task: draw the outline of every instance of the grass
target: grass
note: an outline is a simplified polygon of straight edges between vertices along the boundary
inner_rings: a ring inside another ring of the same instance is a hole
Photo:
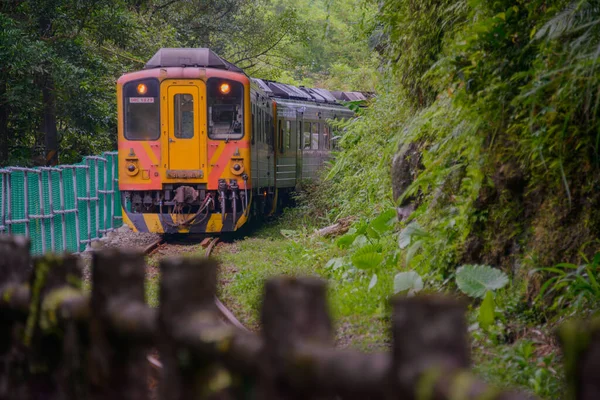
[[[338,248],[334,239],[320,237],[314,234],[314,228],[298,215],[301,211],[293,210],[280,220],[266,225],[248,236],[219,246],[215,256],[221,261],[220,297],[243,323],[255,330],[259,328],[261,302],[264,282],[271,277],[279,275],[295,276],[312,275],[328,280],[329,290],[329,303],[336,330],[336,346],[341,347],[351,347],[369,351],[389,349],[390,341],[389,330],[390,322],[387,301],[393,290],[393,277],[397,271],[393,268],[377,271],[379,280],[372,290],[368,289],[371,274],[360,271],[333,271],[325,266],[330,259],[345,256],[349,250]],[[552,332],[557,324],[531,317],[533,310],[525,306],[521,286],[513,284],[498,293],[498,303],[503,305],[503,309],[496,312],[504,315],[489,332],[476,327],[476,303],[468,314],[475,373],[496,386],[506,388],[521,388],[547,399],[561,398],[564,393],[562,359]]]
[[[324,268],[329,259],[343,255],[345,250],[339,249],[332,240],[320,237],[314,234],[313,230],[292,222],[293,218],[289,214],[280,221],[268,224],[249,237],[229,243],[221,244],[215,254],[221,263],[220,290],[220,297],[243,323],[255,330],[259,325],[261,302],[264,283],[267,279],[277,275],[296,276],[316,276],[326,279],[330,278],[330,271]],[[388,340],[385,328],[388,324],[387,317],[378,311],[383,310],[381,298],[391,290],[391,279],[381,279],[373,289],[368,290],[370,275],[356,273],[341,280],[329,280],[329,303],[336,328],[336,343],[342,347],[353,347],[368,350],[384,347]],[[281,235],[283,229],[287,236]]]
[[[261,303],[264,284],[267,279],[280,275],[293,276],[316,276],[327,280],[330,311],[336,329],[335,340],[338,347],[351,347],[366,351],[388,350],[390,343],[389,329],[390,323],[389,297],[393,291],[393,278],[399,267],[382,266],[377,272],[378,282],[369,290],[369,286],[373,271],[357,270],[346,266],[335,269],[327,265],[330,259],[347,257],[352,250],[338,247],[335,238],[324,238],[315,234],[316,223],[304,218],[300,209],[287,211],[279,220],[267,224],[236,239],[220,243],[213,254],[220,262],[219,297],[244,324],[253,330],[259,330]],[[521,388],[547,399],[561,398],[564,393],[562,360],[553,332],[563,318],[548,322],[539,308],[528,306],[524,294],[528,290],[524,279],[519,279],[497,293],[497,321],[487,332],[477,327],[477,300],[473,302],[468,315],[475,373],[497,386],[505,388]],[[158,305],[159,273],[148,273],[147,298],[152,306]],[[389,233],[389,237],[380,239],[385,253],[391,252],[391,245],[396,245],[396,234]],[[425,291],[439,290],[447,291],[454,287],[434,285],[426,279]],[[191,247],[183,251],[202,255],[204,249]],[[156,270],[156,256],[149,260],[150,270]]]

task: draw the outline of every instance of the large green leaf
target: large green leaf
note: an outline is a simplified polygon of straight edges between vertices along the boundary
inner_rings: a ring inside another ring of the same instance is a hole
[[[349,248],[352,244],[356,238],[356,233],[348,233],[336,239],[336,245],[340,248],[344,249],[345,248]]]
[[[416,221],[411,223],[402,230],[399,235],[398,242],[400,249],[404,249],[408,247],[413,239],[419,237],[425,237],[429,235],[424,231]]]
[[[383,263],[384,257],[381,253],[381,246],[369,244],[364,246],[360,248],[353,254],[351,259],[354,266],[357,268],[365,270],[376,269]]]
[[[342,258],[331,258],[326,264],[324,268],[327,269],[334,271],[335,271],[341,267],[342,267],[344,263],[344,259]]]
[[[404,293],[413,294],[418,292],[423,289],[423,281],[419,274],[413,271],[406,272],[401,272],[397,274],[394,278],[394,293]]]
[[[369,227],[381,234],[390,230],[393,229],[393,225],[397,218],[397,214],[395,209],[389,209],[378,216],[369,223]]]
[[[356,236],[356,237],[352,243],[351,247],[354,248],[361,248],[369,244],[367,237],[364,235],[360,234]]]
[[[384,257],[381,254],[373,252],[369,252],[371,253],[356,254],[352,256],[352,262],[355,267],[359,269],[366,270],[375,269],[379,267],[383,261]]]
[[[378,278],[377,274],[373,274],[373,275],[370,281],[368,288],[368,290],[370,290],[377,284]]]
[[[484,299],[479,308],[478,313],[478,319],[479,325],[482,329],[487,330],[489,326],[493,325],[495,318],[495,307],[494,296],[491,291],[487,291],[485,295]]]
[[[508,276],[501,270],[485,265],[465,265],[457,269],[456,276],[456,281],[457,285],[461,291],[471,297],[479,298],[483,298],[487,291],[493,291],[504,287],[508,282]]]

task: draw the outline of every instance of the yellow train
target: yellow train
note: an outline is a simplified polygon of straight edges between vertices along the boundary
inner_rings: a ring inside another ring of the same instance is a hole
[[[318,170],[328,158],[337,138],[327,121],[353,117],[353,112],[339,103],[338,99],[361,100],[365,96],[356,92],[331,92],[321,89],[302,88],[250,78],[243,71],[208,49],[165,48],[158,51],[148,62],[143,70],[123,75],[117,82],[118,113],[119,185],[122,197],[124,221],[135,231],[163,233],[215,233],[238,230],[252,215],[271,214],[277,206],[279,195],[293,190],[302,179],[315,178]]]

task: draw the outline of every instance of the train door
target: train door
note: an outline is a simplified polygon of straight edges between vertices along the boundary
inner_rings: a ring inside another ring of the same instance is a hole
[[[162,87],[163,98],[167,104],[165,116],[163,113],[163,129],[167,127],[168,153],[168,170],[173,178],[181,177],[206,179],[203,172],[207,162],[206,128],[204,123],[206,111],[204,82],[199,80],[192,82],[164,81]]]

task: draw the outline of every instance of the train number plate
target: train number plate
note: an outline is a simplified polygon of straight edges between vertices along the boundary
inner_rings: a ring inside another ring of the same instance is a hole
[[[154,103],[154,98],[150,97],[130,97],[129,99],[130,103]]]
[[[194,179],[203,178],[204,174],[202,170],[167,170],[167,178],[174,179]]]

